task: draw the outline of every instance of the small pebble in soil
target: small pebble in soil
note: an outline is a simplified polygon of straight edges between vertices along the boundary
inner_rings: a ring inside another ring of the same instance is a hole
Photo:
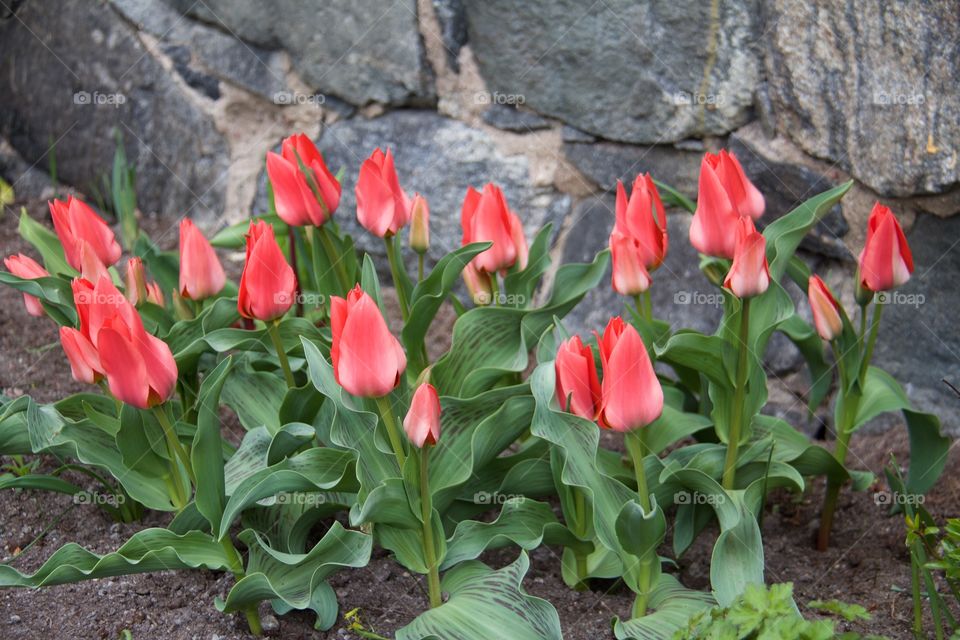
[[[279,624],[278,620],[275,616],[271,615],[266,615],[261,617],[261,624],[263,631],[268,632],[275,631],[279,629]]]
[[[9,620],[10,624],[19,624],[21,621],[21,617],[15,614],[10,616]]]

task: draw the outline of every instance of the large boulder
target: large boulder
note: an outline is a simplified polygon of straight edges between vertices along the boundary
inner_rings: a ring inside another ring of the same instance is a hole
[[[767,5],[766,65],[771,99],[779,130],[793,138],[807,153],[835,162],[865,184],[884,195],[904,196],[917,193],[942,192],[960,181],[957,142],[960,138],[960,16],[956,2],[885,2],[881,0],[826,0],[814,3],[775,0]]]
[[[102,185],[102,175],[110,170],[115,149],[115,130],[123,135],[128,158],[137,168],[137,194],[142,210],[174,214],[219,212],[223,199],[229,156],[228,146],[190,88],[172,78],[140,40],[135,30],[107,4],[78,0],[58,2],[31,2],[20,5],[15,17],[0,22],[0,93],[5,107],[0,110],[0,131],[27,161],[47,166],[55,158],[58,179],[83,189],[95,184]]]
[[[283,49],[288,52],[304,81],[313,89],[336,96],[356,105],[374,102],[389,104],[427,103],[436,99],[432,77],[419,32],[416,0],[400,0],[385,4],[376,0],[228,0],[166,0],[179,10],[209,23],[235,37],[267,49]]]
[[[714,25],[709,3],[679,3],[672,0],[655,0],[641,3],[634,0],[610,0],[590,6],[577,0],[466,0],[469,43],[490,90],[591,133],[613,140],[647,144],[677,141],[695,135],[725,133],[748,121],[761,65],[755,46],[760,32],[756,0],[730,0],[722,3]]]

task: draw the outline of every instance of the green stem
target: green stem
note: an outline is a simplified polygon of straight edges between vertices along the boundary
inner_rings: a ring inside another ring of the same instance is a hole
[[[424,253],[418,253],[418,284],[423,281],[424,277]]]
[[[283,371],[288,388],[292,389],[296,387],[295,380],[279,334],[279,320],[275,320],[267,323],[267,328],[275,349],[281,368]]]
[[[723,487],[729,490],[734,488],[739,444],[742,436],[744,416],[744,406],[748,372],[748,352],[750,299],[745,297],[742,301],[740,324],[735,394],[731,412],[731,419],[729,427],[727,452],[723,474]]]
[[[295,290],[296,300],[296,313],[297,317],[303,317],[303,301],[301,280],[298,268],[296,245],[296,227],[292,225],[288,227],[288,239],[290,259],[291,266],[296,277],[296,286]]]
[[[866,343],[866,348],[861,363],[859,374],[859,379],[862,387],[865,381],[865,377],[872,357],[878,334],[880,321],[882,315],[882,311],[885,305],[879,304],[875,304],[873,313],[869,337]],[[864,316],[866,315],[864,308]]]
[[[406,293],[399,275],[399,270],[401,267],[398,261],[394,239],[397,236],[387,236],[383,238],[386,249],[389,264],[394,287],[397,293],[402,318],[405,323],[409,316],[409,305],[406,297]]]
[[[345,293],[350,290],[352,284],[349,280],[344,267],[341,257],[334,246],[325,225],[316,228],[320,242],[333,267],[341,287],[341,292]],[[319,270],[315,275],[319,278]],[[317,262],[315,257],[315,271]],[[308,230],[313,228],[308,226]],[[316,245],[313,250],[316,251]]]
[[[231,571],[237,581],[241,580],[245,575],[245,573],[241,558],[234,545],[228,533],[226,533],[220,541],[230,564]],[[247,620],[249,628],[252,634],[256,636],[262,635],[262,628],[257,607],[254,605],[250,605],[243,610]]]
[[[645,441],[645,429],[641,428],[628,432],[625,439],[627,448],[633,463],[638,489],[638,493],[640,504],[646,514],[651,513],[651,504],[643,461],[647,453],[647,449]],[[646,615],[649,596],[652,589],[651,581],[653,570],[652,562],[656,559],[656,549],[650,551],[639,560],[638,586],[641,592],[636,594],[632,614],[632,618],[639,618]],[[649,557],[652,552],[653,558]]]
[[[377,405],[385,424],[389,440],[396,456],[401,473],[405,464],[406,456],[397,425],[388,396],[383,396],[375,399]]]
[[[920,572],[919,559],[917,558],[915,550],[911,549],[911,581],[913,601],[913,611],[914,615],[913,630],[916,638],[920,638],[923,631],[923,619],[922,596],[920,582]]]
[[[428,477],[429,451],[429,445],[425,445],[420,452],[420,486],[421,512],[423,528],[423,540],[425,561],[428,567],[428,587],[430,607],[434,608],[439,607],[442,603],[438,563],[435,552],[432,525],[432,497],[430,491]]]
[[[586,501],[584,493],[581,488],[573,487],[575,525],[577,537],[582,540],[586,538],[586,533],[588,529],[586,521]],[[578,582],[575,588],[578,591],[586,591],[588,587],[586,576],[588,570],[586,553],[579,546],[573,550],[576,564],[576,573]]]
[[[498,278],[498,274],[495,272],[490,274],[491,288],[491,304],[496,306],[500,306],[500,291]]]
[[[633,296],[635,309],[636,309],[637,313],[640,318],[646,319],[645,311],[642,300],[640,294],[638,294]]]
[[[643,301],[645,316],[648,321],[652,321],[653,317],[652,304],[651,293],[648,288],[643,294]]]
[[[190,492],[189,488],[185,487],[177,463],[178,458],[184,466],[191,480],[195,483],[195,480],[188,456],[179,440],[174,427],[164,409],[162,404],[153,408],[154,415],[160,424],[167,442],[170,462],[171,479],[176,497],[175,501],[179,511],[189,502]]]

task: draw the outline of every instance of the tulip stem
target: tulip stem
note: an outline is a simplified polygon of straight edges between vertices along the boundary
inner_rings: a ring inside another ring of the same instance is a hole
[[[390,402],[388,396],[376,397],[376,403],[383,419],[387,432],[390,443],[397,458],[398,465],[402,473],[406,458],[402,442]]]
[[[865,351],[862,359],[859,374],[859,380],[862,388],[865,381],[866,374],[872,358],[874,349],[878,334],[880,321],[884,305],[875,303],[872,318],[869,338],[867,339]],[[864,308],[864,318],[866,314],[866,308]]]
[[[442,603],[438,563],[435,552],[432,524],[432,497],[430,491],[428,477],[429,451],[430,445],[425,444],[420,450],[420,485],[421,511],[423,530],[424,557],[428,568],[428,587],[430,607],[434,608],[439,607]]]
[[[627,448],[633,463],[637,485],[639,501],[645,515],[651,514],[652,508],[643,460],[648,452],[645,440],[645,429],[639,428],[627,432],[625,439]],[[631,617],[636,618],[646,616],[648,598],[651,591],[652,566],[653,558],[656,558],[656,549],[647,551],[639,560],[639,572],[637,582],[640,591],[636,596]]]
[[[267,329],[273,343],[281,368],[283,371],[288,388],[292,389],[296,387],[295,380],[279,334],[279,320],[275,320],[267,323]]]
[[[304,314],[301,281],[300,275],[298,270],[296,244],[296,227],[292,225],[288,227],[288,236],[290,260],[291,266],[296,277],[296,286],[295,290],[296,302],[296,315],[301,318]]]
[[[168,447],[168,453],[170,457],[170,465],[171,477],[177,497],[178,509],[184,508],[189,500],[190,494],[189,488],[185,487],[177,463],[178,458],[183,465],[191,481],[196,482],[190,463],[189,457],[179,440],[174,426],[165,412],[163,405],[153,407],[153,412],[163,431]]]
[[[341,291],[345,293],[350,290],[352,284],[349,280],[342,261],[342,257],[335,248],[325,225],[316,227],[320,242],[333,267],[341,287]],[[319,284],[320,271],[318,267],[318,260],[319,256],[315,256],[314,261],[315,276],[318,280]],[[312,229],[315,227],[308,226],[307,228],[312,237]],[[319,249],[314,243],[314,253]]]
[[[648,321],[652,321],[652,304],[649,289],[641,294],[634,295],[634,301],[637,312],[640,317]]]
[[[392,278],[398,299],[402,318],[405,323],[409,316],[409,305],[406,296],[406,292],[399,276],[399,269],[402,268],[397,258],[394,240],[395,236],[386,236],[384,240],[385,245]]]
[[[582,488],[578,487],[573,487],[574,507],[574,513],[576,532],[577,537],[582,540],[586,539],[588,531],[586,501],[586,497]],[[588,571],[587,560],[587,554],[579,546],[573,550],[576,564],[576,573],[578,582],[575,588],[578,591],[586,591],[589,587],[586,576]]]
[[[230,569],[237,581],[241,580],[245,575],[242,560],[231,539],[227,531],[219,541],[225,552],[230,565]],[[253,604],[243,610],[247,620],[250,631],[254,636],[258,636],[262,635],[262,628],[257,607]]]
[[[741,306],[740,329],[738,339],[738,353],[735,394],[731,412],[731,418],[729,426],[727,451],[722,480],[723,487],[729,490],[734,488],[739,444],[742,436],[744,416],[744,406],[748,374],[748,350],[750,298],[743,298]]]
[[[500,306],[500,291],[499,287],[498,276],[496,272],[490,274],[491,290],[491,303],[496,306]]]
[[[418,253],[418,284],[423,281],[424,277],[424,253],[420,252],[422,253]]]

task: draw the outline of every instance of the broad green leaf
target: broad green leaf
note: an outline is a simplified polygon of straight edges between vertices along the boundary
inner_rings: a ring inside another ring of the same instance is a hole
[[[740,517],[735,526],[726,528],[721,532],[715,544],[710,565],[711,585],[718,604],[723,607],[730,606],[750,583],[764,585],[764,553],[760,530],[753,512],[740,500],[734,497]]]
[[[616,617],[614,623],[614,635],[619,640],[672,640],[674,633],[685,626],[691,617],[714,606],[717,602],[710,594],[685,588],[677,580],[674,576],[662,573],[648,604],[649,613],[642,617],[623,621]]]
[[[19,234],[39,252],[44,265],[48,272],[54,275],[64,275],[69,280],[77,275],[77,271],[68,265],[64,254],[62,245],[56,234],[32,219],[26,212],[26,208],[22,208],[18,228]]]
[[[222,389],[233,364],[232,358],[227,358],[205,377],[199,392],[197,428],[190,451],[191,464],[197,481],[195,500],[196,508],[208,521],[215,535],[219,533],[218,527],[226,504],[226,496],[220,420],[219,415],[219,401]]]
[[[256,371],[248,366],[238,366],[232,370],[223,387],[223,403],[234,411],[245,429],[250,430],[263,425],[272,434],[276,433],[281,426],[279,418],[280,409],[287,392],[287,386],[282,377],[273,372]]]
[[[0,283],[10,286],[24,293],[37,297],[48,314],[58,325],[72,327],[77,324],[77,316],[73,302],[72,288],[68,280],[58,277],[46,277],[34,279],[23,279],[4,271],[0,271]]]

